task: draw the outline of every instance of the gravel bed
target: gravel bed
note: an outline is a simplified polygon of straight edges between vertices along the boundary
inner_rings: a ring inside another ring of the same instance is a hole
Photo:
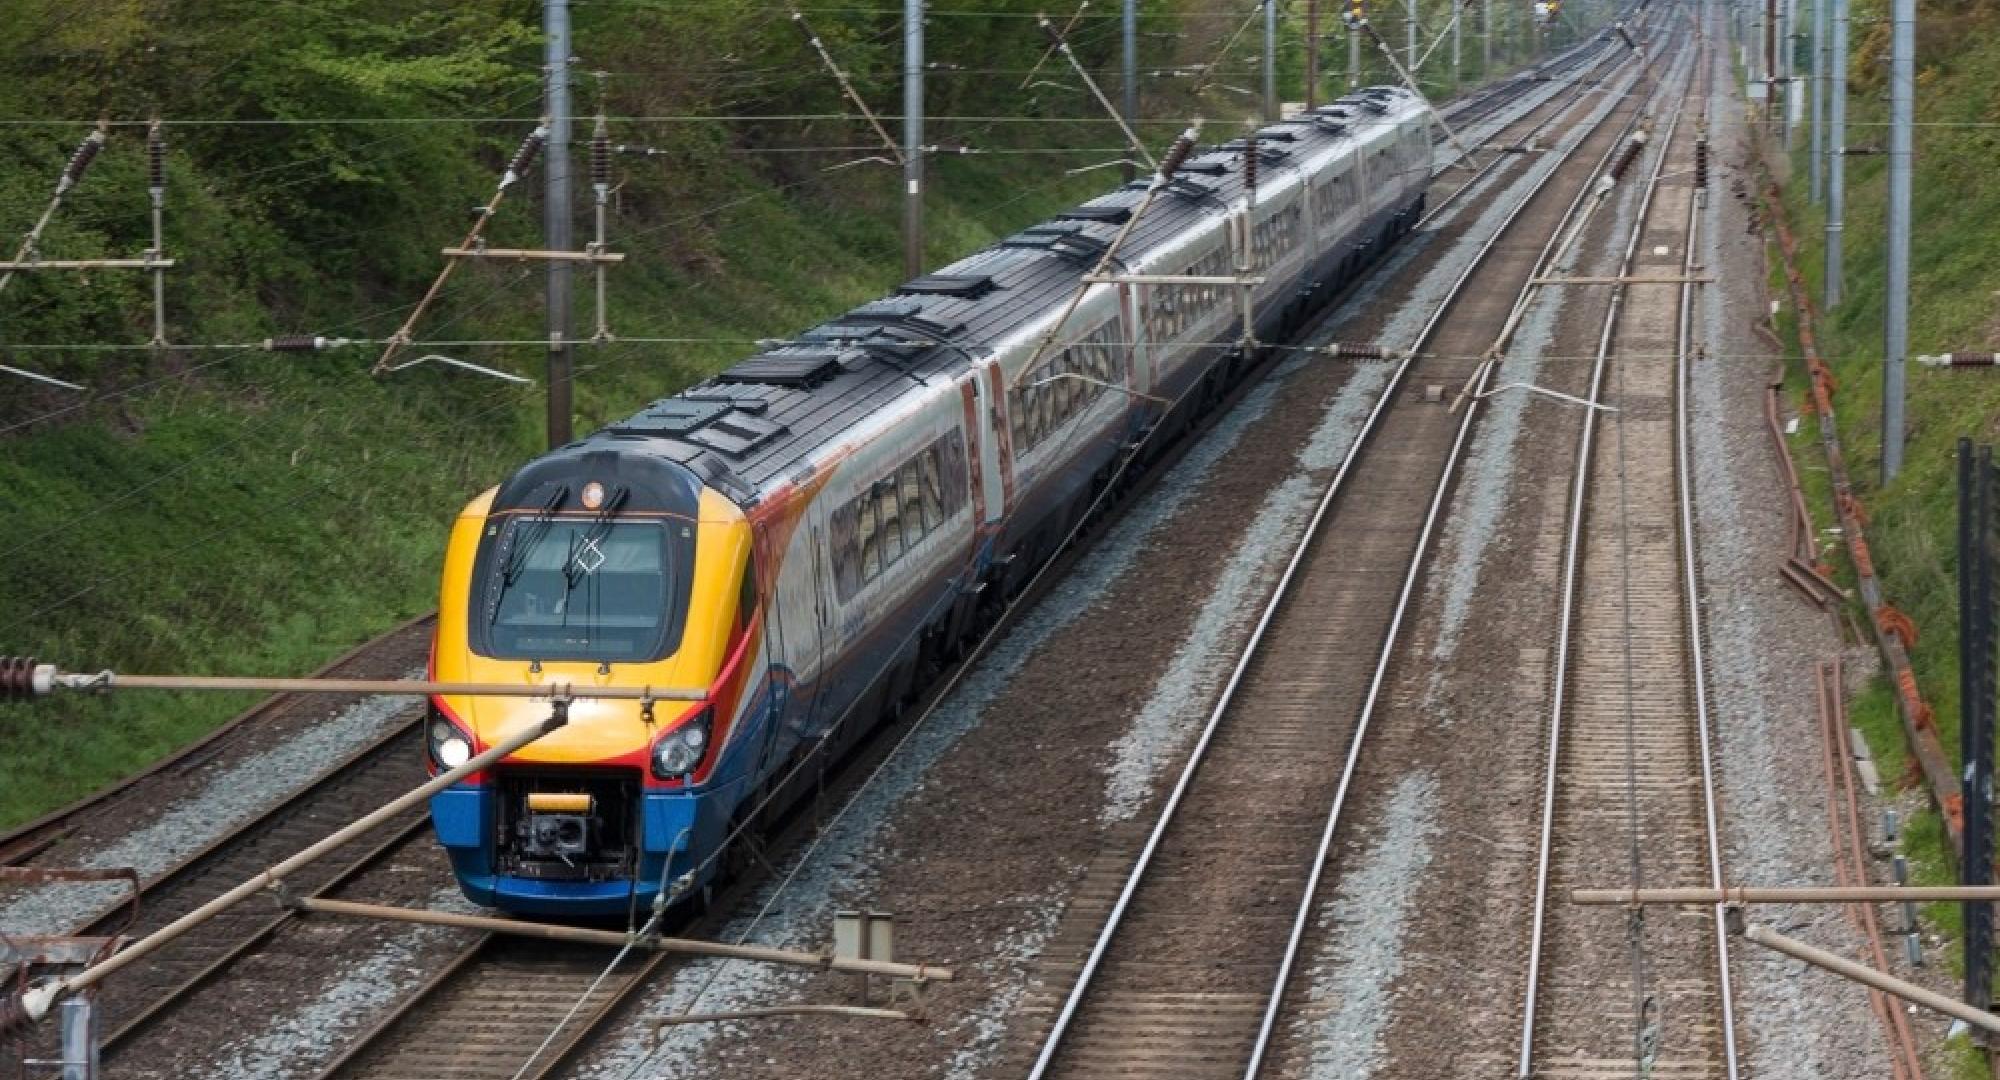
[[[843,816],[746,905],[752,913],[770,905],[769,915],[735,920],[721,936],[769,945],[815,945],[826,937],[835,902],[871,891],[875,867],[888,861],[881,837],[907,799],[930,788],[928,775],[967,733],[979,728],[1026,667],[1058,636],[1101,603],[1109,586],[1133,571],[1158,533],[1183,511],[1217,467],[1279,399],[1286,371],[1297,372],[1305,363],[1294,360],[1246,397],[1171,469],[1145,501],[1123,516],[1070,570],[1059,589],[1045,596],[936,708]],[[579,1074],[591,1077],[622,1077],[641,1067],[663,1078],[696,1075],[710,1068],[701,1051],[715,1041],[750,1034],[746,1024],[688,1025],[671,1029],[663,1042],[651,1034],[656,1020],[695,1008],[708,1013],[782,998],[806,981],[798,972],[766,966],[703,962],[678,970],[653,992],[633,1020],[608,1036]],[[987,1021],[971,1023],[963,1068],[978,1058],[977,1044],[996,1042],[1002,1009],[993,997],[967,1010]],[[997,965],[1009,954],[1026,957],[1037,938],[1032,930],[1010,924],[988,961]],[[1019,898],[1011,908],[1028,913],[1026,926],[1054,923],[1053,907],[1040,897]],[[936,954],[909,953],[942,963]],[[772,900],[782,886],[782,904]]]
[[[1403,970],[1401,943],[1410,909],[1418,900],[1417,884],[1431,862],[1438,792],[1434,777],[1415,771],[1399,780],[1381,820],[1344,881],[1347,895],[1323,906],[1319,915],[1321,932],[1339,942],[1333,962],[1313,974],[1305,1007],[1292,1023],[1311,1045],[1308,1080],[1342,1080],[1370,1074],[1382,1058],[1380,1039],[1394,1004],[1388,990]]]
[[[318,777],[328,761],[340,761],[408,720],[408,699],[368,696],[254,754],[216,762],[181,787],[186,794],[126,824],[127,830],[97,845],[71,845],[60,865],[87,868],[134,868],[147,880],[157,878],[241,824],[284,802]],[[118,884],[52,884],[16,891],[0,909],[0,925],[12,933],[57,934],[72,930],[80,913],[93,912],[130,891]],[[404,678],[422,677],[422,669],[402,674]]]
[[[236,1033],[208,1054],[206,1065],[188,1068],[214,1080],[270,1080],[277,1077],[311,1076],[326,1064],[361,1029],[426,980],[435,969],[437,952],[458,948],[468,939],[466,932],[450,928],[398,926],[367,951],[349,952],[355,958],[337,967],[299,976],[318,980],[314,993],[289,1008],[260,1009],[262,1024]],[[475,913],[455,886],[433,890],[418,906],[439,910]]]
[[[1782,583],[1776,572],[1787,542],[1787,496],[1762,412],[1764,390],[1775,363],[1756,329],[1767,317],[1768,300],[1760,287],[1705,290],[1704,334],[1715,356],[1695,379],[1692,408],[1701,576],[1719,745],[1728,878],[1749,883],[1798,884],[1831,882],[1832,864],[1812,667],[1840,655],[1842,646],[1835,625]],[[1763,1079],[1886,1076],[1886,1044],[1861,986],[1738,941],[1734,951],[1749,1073]],[[1724,61],[1719,58],[1712,138],[1721,167],[1704,223],[1704,262],[1724,281],[1765,282],[1764,238],[1751,228],[1748,203],[1726,196],[1748,157],[1748,137]],[[1763,906],[1751,912],[1752,920],[1831,951],[1862,959],[1862,940],[1837,906]],[[1863,807],[1871,829],[1880,816]]]

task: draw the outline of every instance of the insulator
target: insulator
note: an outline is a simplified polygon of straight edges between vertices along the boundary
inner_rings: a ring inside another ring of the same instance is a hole
[[[0,702],[28,700],[36,696],[35,673],[38,665],[33,657],[6,656],[0,658]]]
[[[1705,137],[1696,142],[1695,149],[1695,187],[1700,188],[1707,188],[1709,184],[1709,144]]]
[[[1053,46],[1059,49],[1065,47],[1064,40],[1053,24],[1047,18],[1041,18],[1038,24]]]
[[[1196,143],[1192,129],[1182,134],[1174,143],[1160,164],[1159,173],[1162,178],[1171,179],[1192,152]]]
[[[1614,182],[1622,180],[1624,174],[1638,156],[1643,151],[1646,140],[1646,132],[1640,131],[1635,134],[1614,163],[1609,175]]]
[[[166,153],[167,147],[161,122],[155,119],[149,126],[147,144],[148,186],[154,188],[164,188],[166,184]]]
[[[78,182],[103,146],[106,138],[105,129],[99,128],[91,132],[79,145],[68,162],[58,183],[57,189],[59,193],[67,191]]]
[[[320,350],[327,346],[328,338],[307,334],[278,335],[264,340],[265,351],[278,352],[308,352]]]
[[[608,187],[611,182],[611,151],[605,121],[600,117],[597,122],[590,145],[590,171],[592,184],[599,187]]]
[[[547,129],[545,125],[539,125],[525,139],[508,165],[501,182],[502,187],[510,185],[523,177],[542,147],[547,137]]]
[[[0,1036],[8,1036],[29,1031],[34,1023],[34,1019],[29,1015],[24,1000],[19,993],[10,993],[0,998]]]
[[[1365,360],[1384,360],[1393,358],[1382,346],[1335,342],[1326,347],[1328,354],[1334,359]]]
[[[1246,140],[1243,168],[1244,182],[1247,189],[1254,194],[1258,180],[1258,145],[1256,139],[1253,137]]]

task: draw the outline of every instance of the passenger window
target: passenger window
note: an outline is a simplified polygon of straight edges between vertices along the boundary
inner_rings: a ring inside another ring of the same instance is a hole
[[[881,574],[880,547],[876,502],[871,492],[865,492],[859,501],[858,524],[860,560],[859,567],[863,583],[871,581]]]
[[[946,518],[945,506],[939,461],[944,443],[939,442],[928,449],[917,458],[920,471],[921,499],[928,528],[935,529],[940,527]]]
[[[843,602],[852,597],[859,589],[862,582],[859,561],[857,526],[858,507],[851,502],[833,512],[829,520],[831,557],[837,593]]]
[[[963,433],[954,431],[945,441],[942,465],[944,497],[947,513],[955,513],[964,505],[969,493],[969,476],[966,445]]]
[[[893,477],[877,483],[876,489],[880,507],[881,559],[885,570],[899,559],[903,550],[903,538],[900,526],[897,491]]]
[[[904,508],[903,521],[906,547],[913,547],[934,525],[935,518],[927,520],[923,512],[920,490],[919,469],[916,460],[912,458],[899,469],[900,505]]]

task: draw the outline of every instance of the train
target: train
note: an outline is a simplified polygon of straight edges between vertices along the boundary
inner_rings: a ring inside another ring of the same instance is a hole
[[[430,673],[435,680],[575,687],[565,726],[433,796],[429,815],[463,893],[474,903],[532,917],[609,918],[696,895],[745,865],[744,837],[973,644],[1127,468],[1222,401],[1270,342],[1286,341],[1419,220],[1433,170],[1432,120],[1422,100],[1400,87],[1367,87],[1219,146],[1185,152],[1173,172],[1130,182],[734,364],[713,377],[529,462],[466,506],[449,529]],[[549,700],[443,695],[430,698],[425,749],[434,775],[550,714]],[[696,688],[699,701],[593,700],[591,686]]]

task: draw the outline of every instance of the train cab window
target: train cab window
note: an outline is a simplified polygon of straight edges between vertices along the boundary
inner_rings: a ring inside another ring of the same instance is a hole
[[[881,573],[880,538],[877,523],[877,502],[872,496],[872,490],[859,499],[858,516],[859,565],[860,576],[863,583],[874,580]]]
[[[894,476],[876,483],[876,493],[880,508],[881,559],[883,570],[893,563],[902,555],[904,544],[898,502],[898,491]]]
[[[941,447],[935,444],[918,456],[920,495],[926,521],[932,529],[942,525],[945,519],[943,488],[940,463]]]
[[[747,629],[755,616],[759,602],[754,555],[746,559],[739,594],[739,610],[737,615],[739,631]]]
[[[683,595],[678,568],[692,544],[691,529],[684,544],[674,531],[687,528],[679,523],[552,519],[510,519],[489,557],[481,619],[474,620],[481,653],[500,659],[570,659],[615,662],[647,661],[669,655],[678,644]]]

